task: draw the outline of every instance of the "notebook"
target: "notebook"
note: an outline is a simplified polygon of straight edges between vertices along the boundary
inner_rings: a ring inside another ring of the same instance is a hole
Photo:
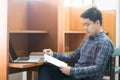
[[[31,55],[28,57],[18,57],[11,42],[10,40],[9,44],[10,42],[9,46],[9,50],[10,56],[12,62],[26,62],[33,63],[37,63],[41,60],[43,60],[44,56],[45,55],[38,55],[40,56],[36,55]]]

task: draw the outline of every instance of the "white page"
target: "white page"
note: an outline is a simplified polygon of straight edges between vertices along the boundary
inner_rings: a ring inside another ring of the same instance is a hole
[[[65,68],[67,65],[68,64],[64,62],[59,60],[60,59],[57,59],[46,54],[44,54],[44,62],[47,62],[52,64],[58,67],[64,66]]]

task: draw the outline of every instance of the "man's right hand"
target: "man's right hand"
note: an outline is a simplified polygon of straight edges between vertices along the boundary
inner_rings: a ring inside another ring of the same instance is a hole
[[[43,49],[43,53],[48,55],[53,56],[53,51],[50,49]]]

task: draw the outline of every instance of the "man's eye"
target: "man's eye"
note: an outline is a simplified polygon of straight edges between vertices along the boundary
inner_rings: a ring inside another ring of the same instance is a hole
[[[83,24],[83,26],[89,26],[89,24]]]
[[[89,24],[86,24],[86,26],[89,26]]]

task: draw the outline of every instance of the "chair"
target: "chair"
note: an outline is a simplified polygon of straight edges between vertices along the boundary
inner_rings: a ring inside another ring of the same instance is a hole
[[[117,74],[118,72],[119,76],[119,80],[120,78],[120,48],[115,48],[115,50],[112,56],[114,58],[118,56],[119,58],[119,66],[115,66],[114,69],[114,73]],[[115,64],[115,58],[114,60],[114,66]],[[113,62],[112,61],[112,63],[113,63]]]
[[[114,60],[116,59],[111,56],[107,64],[106,69],[104,73],[104,76],[109,76],[110,78],[110,80],[115,80],[115,76],[114,73],[115,75],[114,71],[114,67],[113,69],[114,65],[114,62],[112,65],[112,62],[116,61]]]
[[[105,70],[105,77],[106,75],[108,76],[109,75],[110,76],[110,80],[115,80],[115,74],[117,74],[118,73],[119,74],[119,79],[120,79],[120,74],[119,73],[120,73],[120,66],[115,66],[115,63],[116,62],[115,59],[117,56],[119,57],[120,56],[120,48],[116,48],[114,49],[114,52],[113,54],[112,57],[111,56],[106,67],[106,70]],[[120,61],[119,61],[120,62]],[[120,63],[119,63],[120,64]]]

